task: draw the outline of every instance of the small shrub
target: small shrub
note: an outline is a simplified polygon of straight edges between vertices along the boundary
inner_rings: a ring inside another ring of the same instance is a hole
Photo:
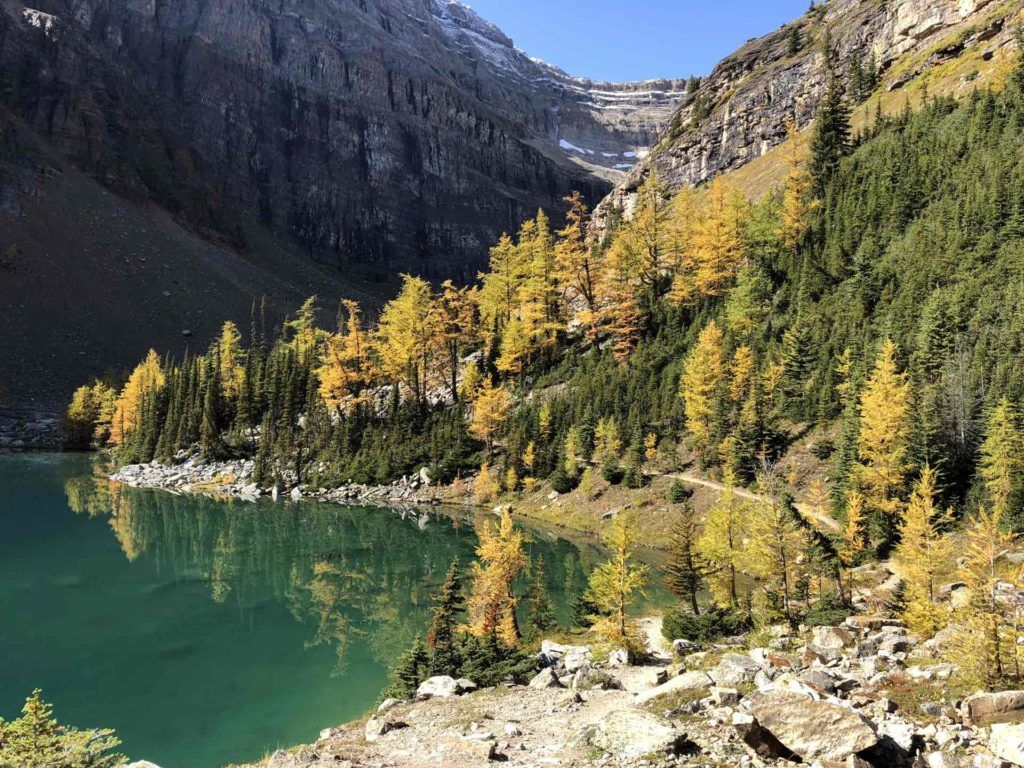
[[[638,489],[644,486],[644,478],[641,470],[635,466],[630,466],[625,471],[623,479],[627,487],[631,489]]]
[[[811,447],[810,451],[814,457],[822,461],[828,460],[833,454],[835,450],[835,444],[831,441],[826,439],[817,442]]]
[[[725,637],[735,636],[750,629],[749,624],[742,616],[729,610],[714,606],[699,615],[692,614],[687,607],[681,605],[664,617],[662,633],[666,640],[685,639],[703,646],[717,641]]]
[[[603,478],[612,485],[617,485],[621,483],[624,476],[624,472],[617,460],[613,457],[608,457],[602,465],[601,472]]]
[[[693,496],[693,491],[684,483],[680,480],[676,478],[673,482],[668,491],[668,501],[674,504],[678,504],[683,503]]]
[[[841,602],[837,595],[829,595],[822,598],[811,607],[803,618],[803,623],[808,626],[833,626],[840,623],[848,617],[849,611]]]
[[[551,477],[550,481],[553,490],[561,494],[568,493],[572,491],[576,486],[576,481],[572,478],[560,467]]]

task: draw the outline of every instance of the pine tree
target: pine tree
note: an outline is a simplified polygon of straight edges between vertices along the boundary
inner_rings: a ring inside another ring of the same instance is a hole
[[[923,469],[905,510],[899,530],[900,542],[894,553],[902,577],[906,583],[906,607],[902,615],[908,627],[916,633],[929,637],[942,627],[945,618],[937,600],[938,582],[946,571],[952,554],[952,542],[941,532],[941,527],[951,521],[950,514],[943,515],[936,509],[934,497],[936,493],[936,474],[927,464]]]
[[[430,674],[458,677],[461,663],[457,639],[458,618],[465,606],[462,590],[462,582],[460,564],[457,557],[451,564],[439,591],[434,600],[434,611],[427,637],[427,642],[430,653]]]
[[[639,524],[634,510],[626,509],[617,515],[605,537],[605,545],[611,553],[611,558],[594,569],[590,574],[587,595],[588,599],[598,608],[598,613],[591,617],[596,631],[607,642],[624,648],[633,656],[643,653],[647,648],[633,621],[629,620],[628,611],[636,597],[642,595],[647,579],[648,567],[633,562],[633,552],[639,540]]]
[[[389,674],[390,684],[381,694],[381,698],[393,698],[402,700],[411,699],[415,694],[419,686],[429,676],[430,662],[430,657],[421,637],[417,636],[413,644],[398,660]]]
[[[533,577],[527,601],[530,628],[538,635],[550,630],[556,626],[556,617],[549,593],[545,568],[543,557],[538,557],[532,564]]]
[[[693,506],[689,501],[684,501],[671,533],[669,558],[665,568],[667,586],[677,596],[688,601],[695,616],[700,614],[698,594],[703,585],[707,570],[707,566],[703,561],[697,550],[699,531]]]
[[[823,199],[826,186],[838,169],[840,161],[848,152],[850,147],[850,128],[848,108],[844,102],[839,84],[833,75],[828,82],[825,95],[819,107],[815,122],[811,144],[811,158],[809,173],[814,182],[817,196]]]

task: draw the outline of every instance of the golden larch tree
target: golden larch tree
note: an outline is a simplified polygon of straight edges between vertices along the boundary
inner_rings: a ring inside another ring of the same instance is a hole
[[[951,516],[938,510],[935,505],[936,485],[936,472],[926,465],[922,470],[908,503],[899,528],[900,541],[894,553],[900,574],[906,585],[906,606],[902,616],[911,630],[926,637],[934,635],[945,623],[945,612],[938,602],[937,591],[940,579],[949,571],[952,554],[952,542],[941,529],[950,522]]]
[[[472,416],[468,429],[470,434],[475,438],[485,443],[487,455],[490,456],[493,449],[495,435],[504,423],[514,403],[511,393],[502,385],[494,386],[489,379],[484,379],[472,402]]]
[[[713,319],[700,333],[697,342],[686,359],[680,385],[680,394],[684,401],[686,417],[686,427],[694,447],[705,459],[714,453],[712,442],[718,432],[719,398],[719,389],[722,385],[726,370],[723,345],[723,334]]]
[[[1019,415],[1008,399],[1004,395],[988,417],[985,439],[981,447],[978,473],[983,480],[994,512],[1006,519],[1010,511],[1010,502],[1024,465],[1024,436],[1021,431]]]
[[[706,513],[705,524],[696,544],[697,552],[710,566],[708,579],[714,601],[717,605],[737,607],[739,603],[738,575],[746,556],[746,548],[750,508],[736,494],[734,476],[727,469],[724,479],[725,488],[718,500]]]
[[[402,275],[403,282],[399,295],[387,304],[382,312],[376,334],[375,345],[379,359],[382,373],[395,383],[404,383],[415,398],[421,401],[425,399],[428,383],[431,344],[429,319],[432,305],[432,296],[429,284],[423,278]]]
[[[512,590],[513,582],[527,564],[527,558],[523,548],[523,534],[513,524],[508,508],[502,512],[500,521],[496,526],[485,520],[479,531],[479,542],[476,552],[478,560],[473,563],[471,594],[467,602],[468,629],[478,638],[494,634],[507,646],[516,646],[520,636],[516,616],[517,599]]]
[[[911,393],[907,375],[899,370],[896,360],[897,350],[891,339],[885,339],[872,372],[861,394],[859,403],[860,423],[858,442],[858,461],[855,470],[869,508],[878,514],[883,536],[891,544],[894,539],[908,465],[908,453],[910,442],[909,414]]]
[[[117,399],[112,416],[108,444],[115,446],[121,445],[139,424],[141,410],[147,395],[154,390],[158,390],[164,386],[166,380],[159,357],[155,350],[151,349],[143,361],[133,371]]]
[[[646,645],[634,622],[629,619],[629,609],[638,596],[642,596],[648,575],[647,566],[634,562],[634,551],[639,541],[640,528],[636,512],[626,508],[615,517],[604,539],[605,545],[610,552],[610,559],[596,567],[591,573],[586,594],[588,599],[599,611],[593,618],[595,629],[604,640],[616,646],[625,648],[632,656],[646,651]]]

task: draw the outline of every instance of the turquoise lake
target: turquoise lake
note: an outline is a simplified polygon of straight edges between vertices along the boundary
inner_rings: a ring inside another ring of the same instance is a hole
[[[153,761],[163,768],[204,768],[257,759],[269,751],[316,739],[319,730],[361,716],[375,703],[393,661],[426,626],[430,601],[453,557],[469,563],[475,548],[474,518],[315,503],[222,501],[119,486],[108,482],[85,454],[0,455],[0,584],[0,716],[12,718],[33,688],[40,687],[61,721],[83,727],[115,727],[129,757]],[[599,552],[532,530],[529,545],[531,558],[542,556],[562,619]]]

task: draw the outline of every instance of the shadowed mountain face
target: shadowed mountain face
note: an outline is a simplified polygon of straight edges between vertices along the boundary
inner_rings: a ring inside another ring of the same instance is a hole
[[[313,292],[329,310],[342,295],[373,303],[390,294],[399,272],[472,280],[497,237],[543,207],[554,212],[573,188],[595,202],[640,159],[683,98],[683,83],[602,84],[574,78],[519,51],[498,29],[457,3],[432,0],[88,0],[0,0],[0,324],[7,370],[0,371],[0,402],[60,403],[83,376],[132,365],[150,345],[178,352],[205,342],[224,318],[248,327],[252,298],[267,294],[269,317],[276,320]]]
[[[6,0],[0,31],[3,102],[67,158],[114,190],[157,201],[188,225],[244,246],[246,218],[303,246],[320,261],[341,266],[366,263],[390,275],[401,269],[431,276],[472,277],[495,237],[541,207],[558,208],[564,195],[577,187],[595,202],[645,152],[682,98],[682,83],[599,84],[576,79],[517,50],[499,30],[456,2],[421,0],[32,0],[33,9]]]

